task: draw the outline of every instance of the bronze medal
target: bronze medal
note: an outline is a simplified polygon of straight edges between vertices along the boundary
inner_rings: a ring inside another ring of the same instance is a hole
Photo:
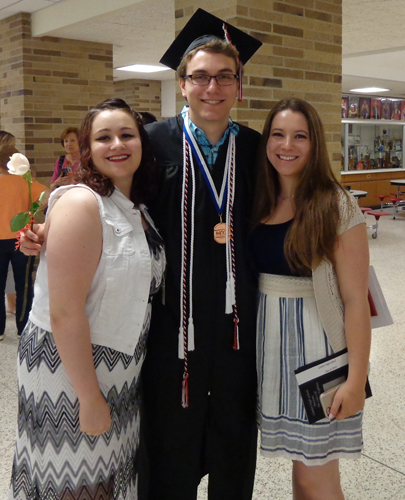
[[[226,223],[221,222],[217,224],[216,224],[214,228],[214,239],[217,243],[221,244],[225,244],[226,243],[226,239],[227,227]],[[228,228],[228,239],[230,239],[230,234]]]

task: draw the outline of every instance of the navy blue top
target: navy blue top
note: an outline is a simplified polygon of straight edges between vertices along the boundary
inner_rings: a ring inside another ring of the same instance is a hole
[[[288,231],[292,224],[293,219],[286,222],[278,224],[261,224],[254,229],[251,234],[249,240],[249,247],[255,268],[258,273],[262,273],[289,276],[298,276],[298,274],[293,272],[290,268],[284,253],[284,242]]]

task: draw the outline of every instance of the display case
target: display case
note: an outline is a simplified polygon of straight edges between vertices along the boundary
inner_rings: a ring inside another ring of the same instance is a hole
[[[342,166],[341,170],[344,172],[359,170],[401,169],[404,167],[403,148],[405,141],[405,122],[396,120],[354,119],[342,119]]]

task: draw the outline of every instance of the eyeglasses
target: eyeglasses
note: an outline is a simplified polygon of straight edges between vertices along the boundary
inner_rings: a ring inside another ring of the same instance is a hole
[[[238,75],[232,74],[228,74],[224,73],[219,75],[213,76],[203,74],[199,74],[187,75],[182,78],[185,80],[189,79],[193,85],[201,86],[205,86],[209,85],[212,79],[215,79],[217,84],[220,86],[228,86],[233,85],[235,81],[239,79]]]

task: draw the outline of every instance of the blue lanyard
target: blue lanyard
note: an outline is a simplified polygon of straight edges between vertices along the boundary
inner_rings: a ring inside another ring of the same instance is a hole
[[[216,188],[204,158],[190,129],[188,114],[184,119],[183,128],[183,132],[187,141],[190,145],[192,152],[197,160],[198,165],[206,183],[217,210],[218,214],[222,214],[226,203],[228,187],[227,184],[227,180],[229,165],[227,160],[225,167],[221,190],[218,196]]]

